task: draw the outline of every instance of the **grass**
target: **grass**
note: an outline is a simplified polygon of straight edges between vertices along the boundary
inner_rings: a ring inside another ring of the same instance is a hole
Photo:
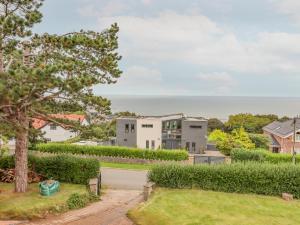
[[[153,165],[149,164],[138,164],[122,163],[118,163],[104,162],[100,162],[101,167],[117,168],[121,169],[125,169],[140,170],[150,170]]]
[[[136,224],[143,225],[148,225],[152,224],[161,225],[194,225],[198,224],[205,225],[276,225],[282,224],[289,225],[296,225],[300,224],[300,201],[296,200],[288,202],[281,199],[282,198],[257,195],[253,195],[226,193],[198,190],[192,190],[162,189],[158,188],[148,202],[142,204],[129,212],[129,216]]]
[[[84,194],[87,190],[85,185],[69,184],[61,184],[60,191],[52,196],[48,197],[41,196],[39,193],[38,183],[28,185],[30,186],[26,193],[14,193],[14,184],[0,183],[0,219],[26,219],[41,218],[45,216],[50,213],[55,213],[62,212],[67,210],[66,202],[69,197],[72,193]]]

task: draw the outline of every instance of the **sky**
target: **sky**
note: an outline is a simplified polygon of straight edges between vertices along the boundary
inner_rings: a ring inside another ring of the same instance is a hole
[[[46,0],[42,8],[44,16],[43,21],[33,29],[38,33],[65,33],[82,29],[102,31],[107,28],[113,23],[118,23],[120,28],[119,35],[119,47],[118,52],[123,56],[119,65],[123,73],[116,84],[110,85],[99,85],[94,88],[95,93],[101,95],[159,95],[214,96],[300,96],[300,0],[294,0],[196,0]]]

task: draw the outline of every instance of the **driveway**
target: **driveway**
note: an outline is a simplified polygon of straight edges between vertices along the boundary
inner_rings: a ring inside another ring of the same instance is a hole
[[[102,184],[110,189],[132,190],[143,190],[143,186],[146,184],[147,180],[147,171],[123,170],[125,169],[104,168],[101,168],[101,172]]]
[[[135,190],[106,190],[106,193],[101,197],[101,201],[92,204],[84,208],[67,212],[58,216],[51,216],[46,219],[42,219],[21,224],[28,225],[133,225],[132,221],[127,218],[126,214],[128,210],[132,208],[142,201],[142,192]]]

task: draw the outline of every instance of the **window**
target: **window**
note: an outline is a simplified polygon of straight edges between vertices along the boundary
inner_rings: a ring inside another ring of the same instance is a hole
[[[300,142],[300,132],[297,132],[295,138],[296,141],[299,142]]]
[[[168,120],[166,123],[166,129],[169,129],[170,127],[170,122]]]
[[[181,120],[178,120],[177,125],[177,129],[181,129],[182,128],[181,124]]]
[[[186,142],[186,150],[189,151],[190,149],[190,142]]]
[[[142,124],[142,128],[153,128],[153,124]]]
[[[127,142],[127,139],[124,139],[124,142]]]
[[[196,128],[201,129],[203,127],[200,125],[190,125],[190,128]]]
[[[129,124],[125,124],[125,133],[128,133],[129,131]]]
[[[146,149],[149,149],[149,140],[146,140]]]
[[[173,120],[172,129],[177,129],[177,121],[175,120],[174,122]]]
[[[196,143],[194,142],[192,142],[192,152],[195,152],[196,150]]]
[[[151,149],[155,149],[155,141],[153,139],[151,142]]]
[[[131,124],[131,133],[134,133],[135,129],[135,125],[133,124]]]
[[[56,124],[51,124],[50,126],[50,130],[56,130],[57,128]]]

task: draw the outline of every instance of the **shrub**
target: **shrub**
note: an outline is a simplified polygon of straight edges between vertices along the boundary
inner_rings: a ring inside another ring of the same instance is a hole
[[[281,193],[286,192],[293,194],[296,198],[300,198],[300,167],[295,165],[287,164],[282,164],[276,165],[272,164],[252,163],[233,163],[235,164],[207,165],[199,165],[195,166],[181,165],[159,165],[152,168],[148,175],[149,180],[156,183],[158,186],[172,188],[200,188],[206,190],[210,190],[226,192],[247,193],[253,193],[267,195],[281,195]]]
[[[231,158],[232,162],[237,162],[250,161],[263,162],[265,161],[265,157],[266,151],[264,150],[250,150],[240,149],[236,148],[231,151]]]
[[[62,182],[74,183],[79,184],[86,184],[90,178],[93,178],[97,176],[99,172],[99,162],[94,159],[83,159],[75,157],[62,155],[57,156],[45,157],[41,157],[41,158],[29,155],[29,169],[35,172],[44,176],[44,177],[58,180]],[[0,159],[0,168],[5,169],[14,168],[14,160],[13,156],[8,156]]]
[[[170,160],[179,161],[188,159],[188,153],[183,150],[147,150],[143,149],[133,148],[114,146],[83,146],[79,145],[65,144],[50,143],[48,144],[40,144],[36,146],[35,150],[43,152],[56,153],[62,153],[81,154],[85,155],[108,156],[115,157],[136,158],[156,160]]]
[[[292,161],[292,155],[290,154],[284,154],[272,153],[263,149],[255,149],[251,150],[239,149],[233,149],[231,153],[231,158],[232,162],[245,162],[250,161],[263,162],[267,162],[275,164],[282,163],[291,163]],[[300,155],[296,155],[296,162],[300,163]]]
[[[268,149],[270,140],[269,139],[266,135],[262,134],[259,134],[249,133],[249,137],[253,143],[254,143],[256,148],[261,148]]]
[[[77,193],[72,193],[74,194],[71,194],[67,201],[67,205],[69,209],[76,209],[85,207],[89,201],[88,195],[86,194],[81,194],[81,195]]]

